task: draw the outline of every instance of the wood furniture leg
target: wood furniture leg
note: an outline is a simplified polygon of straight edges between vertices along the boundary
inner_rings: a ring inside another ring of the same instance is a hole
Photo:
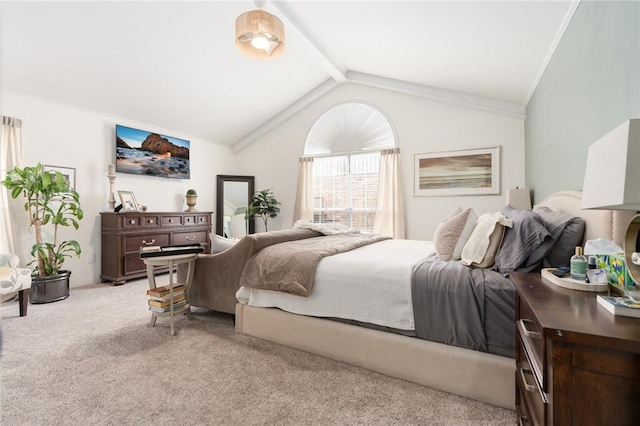
[[[27,311],[29,294],[29,289],[24,289],[26,290],[21,290],[18,292],[19,298],[19,305],[20,317],[25,316],[27,315]]]

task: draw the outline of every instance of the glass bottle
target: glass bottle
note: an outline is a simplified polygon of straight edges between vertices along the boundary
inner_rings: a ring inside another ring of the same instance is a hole
[[[586,277],[586,273],[588,265],[588,260],[583,254],[583,248],[579,246],[575,248],[575,254],[571,257],[570,262],[570,268],[571,278],[577,280],[585,281]]]

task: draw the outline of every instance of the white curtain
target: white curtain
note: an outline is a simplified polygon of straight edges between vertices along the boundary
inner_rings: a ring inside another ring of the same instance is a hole
[[[2,116],[2,125],[0,133],[0,180],[4,180],[6,176],[7,171],[17,166],[21,166],[22,146],[22,123],[20,119],[10,117]],[[13,200],[4,186],[0,186],[0,207],[2,210],[2,217],[0,227],[0,253],[16,253],[16,251],[11,224],[12,211],[11,204]]]
[[[294,214],[293,218],[294,223],[298,220],[304,220],[313,221],[313,207],[314,198],[313,191],[313,177],[314,161],[313,157],[301,157],[299,160],[299,174]]]
[[[377,203],[374,221],[373,230],[373,234],[379,234],[401,239],[406,238],[404,207],[404,200],[399,148],[394,148],[381,151],[378,193]]]

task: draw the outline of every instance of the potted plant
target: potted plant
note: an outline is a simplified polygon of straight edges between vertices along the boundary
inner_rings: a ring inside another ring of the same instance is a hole
[[[270,189],[267,189],[256,192],[252,200],[247,209],[245,217],[250,220],[255,218],[257,215],[261,217],[265,226],[265,231],[268,231],[267,224],[269,218],[275,218],[280,211],[280,207],[276,207],[281,203],[277,201]]]
[[[189,189],[185,195],[186,199],[186,204],[188,205],[188,209],[184,211],[189,212],[196,211],[195,206],[196,204],[197,194],[196,190],[192,189]]]
[[[9,191],[14,199],[22,194],[26,199],[24,208],[28,216],[29,228],[33,228],[35,243],[32,247],[31,254],[34,258],[29,264],[36,263],[32,277],[32,285],[30,289],[30,298],[32,303],[45,303],[63,299],[69,296],[69,279],[71,271],[61,269],[66,258],[80,255],[82,249],[76,240],[58,241],[58,227],[72,226],[77,230],[83,216],[78,193],[70,188],[67,178],[60,172],[45,171],[39,162],[35,167],[15,168],[7,172],[6,179],[1,182]]]

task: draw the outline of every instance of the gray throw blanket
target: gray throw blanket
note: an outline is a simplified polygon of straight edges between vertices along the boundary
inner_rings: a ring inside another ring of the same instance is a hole
[[[359,247],[388,239],[389,237],[367,234],[338,234],[281,243],[264,248],[249,258],[246,264],[240,280],[241,286],[259,289],[276,290],[303,296],[307,296],[311,292],[318,263],[324,257],[339,253],[346,252]]]

